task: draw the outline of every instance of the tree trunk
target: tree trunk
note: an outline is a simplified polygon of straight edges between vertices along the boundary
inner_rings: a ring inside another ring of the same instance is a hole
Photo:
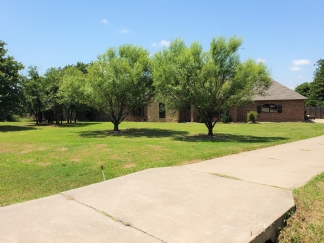
[[[75,113],[74,124],[76,124],[77,119],[78,111],[75,111]]]
[[[208,120],[205,124],[208,129],[208,136],[213,136],[213,119],[208,119]]]
[[[208,136],[213,136],[213,127],[212,126],[208,126]]]
[[[114,131],[119,131],[119,127],[118,129],[119,124],[118,123],[114,123]]]
[[[73,114],[73,110],[71,108],[69,119],[70,117],[69,122],[71,124],[72,124]]]
[[[42,120],[43,120],[42,116],[42,112],[40,110],[38,113],[38,121],[41,125],[42,124]]]
[[[36,122],[36,125],[38,125],[38,116],[37,109],[34,113]]]

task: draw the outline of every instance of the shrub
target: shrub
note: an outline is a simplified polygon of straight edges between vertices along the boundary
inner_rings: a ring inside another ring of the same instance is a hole
[[[221,122],[226,123],[232,122],[231,116],[230,116],[229,112],[225,112],[227,113],[224,113],[220,120]]]
[[[256,123],[256,122],[258,119],[258,113],[255,111],[251,111],[247,113],[247,122],[249,122]]]

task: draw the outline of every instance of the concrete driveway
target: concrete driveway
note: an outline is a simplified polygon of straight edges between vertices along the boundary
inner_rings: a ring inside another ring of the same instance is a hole
[[[49,197],[0,208],[0,242],[176,242],[264,242],[270,239],[274,241],[276,229],[283,224],[283,215],[295,205],[290,189],[303,185],[315,175],[324,171],[324,136],[314,138],[205,161],[180,167],[150,169],[88,186],[68,191]]]

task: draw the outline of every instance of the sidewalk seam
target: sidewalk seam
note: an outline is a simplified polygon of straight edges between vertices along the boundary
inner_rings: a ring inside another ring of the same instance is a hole
[[[83,206],[87,207],[94,210],[95,211],[107,217],[108,217],[116,222],[123,224],[125,226],[130,227],[136,230],[143,232],[143,233],[152,237],[164,243],[168,243],[160,239],[153,235],[149,234],[149,233],[142,230],[134,226],[129,223],[123,221],[117,218],[116,218],[109,214],[103,211],[96,209],[96,208],[81,202],[72,197],[61,192],[62,193],[58,193],[68,200],[72,200]]]

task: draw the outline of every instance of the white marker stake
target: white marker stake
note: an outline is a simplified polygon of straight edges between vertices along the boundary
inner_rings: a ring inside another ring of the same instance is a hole
[[[106,180],[104,172],[103,166],[100,166],[102,171],[103,180],[105,181]]]

